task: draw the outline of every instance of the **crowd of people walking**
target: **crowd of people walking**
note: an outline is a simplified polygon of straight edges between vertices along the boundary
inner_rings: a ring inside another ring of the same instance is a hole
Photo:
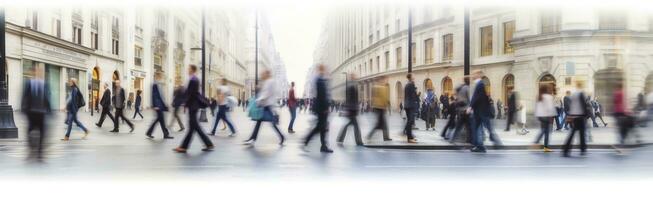
[[[225,124],[224,130],[228,127],[231,136],[237,135],[237,128],[228,114],[240,106],[254,122],[254,129],[244,145],[254,145],[264,121],[269,123],[278,136],[280,145],[284,145],[285,137],[279,127],[279,114],[277,110],[280,105],[288,108],[290,118],[286,129],[288,134],[296,134],[295,125],[298,113],[310,111],[317,117],[314,126],[303,139],[304,150],[316,135],[320,135],[320,152],[333,153],[328,143],[329,117],[332,112],[337,112],[347,120],[340,129],[336,142],[344,143],[349,127],[353,128],[355,144],[361,146],[365,143],[361,134],[361,128],[358,118],[361,112],[371,112],[375,119],[365,139],[371,141],[377,131],[382,132],[382,142],[392,141],[387,116],[392,111],[386,77],[376,77],[371,92],[370,101],[361,101],[356,74],[350,73],[345,87],[345,99],[341,102],[332,100],[327,69],[325,65],[318,65],[316,77],[312,81],[314,95],[307,98],[296,98],[294,81],[284,97],[277,97],[278,92],[271,71],[265,69],[261,74],[261,78],[251,98],[246,100],[233,97],[226,80],[222,80],[214,97],[209,98],[199,91],[201,84],[197,76],[197,67],[191,64],[188,68],[189,81],[186,87],[178,86],[174,88],[172,103],[165,102],[160,86],[163,77],[161,73],[154,74],[154,82],[150,89],[151,107],[156,117],[145,133],[145,137],[152,138],[158,123],[164,139],[173,139],[169,130],[176,124],[179,132],[186,130],[186,135],[179,146],[172,150],[184,154],[189,148],[194,134],[198,134],[204,145],[203,151],[211,151],[215,147],[198,121],[198,115],[202,109],[210,109],[214,120],[209,135],[215,135],[221,121]],[[517,134],[527,134],[527,106],[520,100],[516,91],[510,92],[505,102],[493,100],[483,80],[483,71],[476,70],[451,92],[438,96],[432,88],[426,88],[423,95],[416,86],[412,74],[408,73],[403,91],[403,98],[399,105],[399,112],[405,124],[400,134],[408,144],[417,143],[416,131],[416,119],[424,120],[424,130],[436,132],[443,140],[453,144],[468,144],[471,152],[486,152],[485,142],[487,137],[498,149],[504,145],[495,129],[494,120],[499,119],[506,121],[505,132],[509,132],[514,124],[518,125]],[[562,156],[569,156],[575,135],[579,135],[581,155],[586,153],[588,142],[592,140],[588,125],[596,127],[609,125],[604,118],[605,109],[599,102],[596,96],[592,97],[583,91],[583,82],[577,82],[575,90],[565,91],[565,95],[559,98],[557,88],[549,84],[540,84],[532,116],[539,122],[539,132],[533,141],[533,147],[552,153],[551,138],[554,131],[568,130],[569,134],[562,147]],[[137,90],[136,95],[128,98],[119,81],[103,84],[104,90],[98,104],[102,111],[95,125],[101,129],[106,118],[113,122],[113,133],[120,133],[120,124],[127,124],[130,133],[134,132],[134,124],[125,116],[124,109],[133,106],[133,119],[139,116],[143,119],[143,90]],[[25,83],[21,108],[27,114],[29,122],[28,131],[40,131],[40,145],[46,130],[45,115],[52,110],[47,96],[48,86],[44,83],[42,75],[35,69],[33,78]],[[647,111],[651,106],[646,106],[653,102],[653,96],[640,95],[634,112],[628,110],[622,84],[617,84],[611,98],[613,105],[612,112],[618,128],[620,146],[625,144],[632,129],[640,122],[648,122],[648,117],[641,118],[637,113]],[[69,141],[74,123],[83,131],[82,139],[89,137],[89,131],[78,118],[77,113],[86,104],[75,79],[69,79],[68,84],[70,89],[66,105],[66,132],[62,140]],[[168,106],[172,107],[172,120],[166,124],[165,118]],[[188,123],[182,123],[181,111],[188,113]],[[436,119],[446,120],[445,125],[438,130]]]

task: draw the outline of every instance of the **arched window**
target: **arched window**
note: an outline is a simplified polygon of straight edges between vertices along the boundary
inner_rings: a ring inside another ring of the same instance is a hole
[[[503,102],[507,102],[509,96],[514,90],[514,83],[515,79],[514,75],[510,74],[508,74],[504,77],[503,82],[503,91],[502,100]]]
[[[453,83],[451,78],[447,76],[448,77],[443,78],[442,83],[442,92],[447,96],[449,96],[453,94]]]

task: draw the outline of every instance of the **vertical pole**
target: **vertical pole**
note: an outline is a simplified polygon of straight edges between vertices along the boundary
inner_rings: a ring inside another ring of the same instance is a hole
[[[413,32],[412,27],[413,29],[412,20],[412,10],[409,6],[408,11],[408,46],[407,51],[408,51],[407,55],[408,57],[407,62],[408,60],[408,73],[412,73],[412,54],[415,52],[412,52],[412,38]]]
[[[258,10],[256,10],[255,13],[255,87],[259,86],[258,85],[258,67],[259,63],[258,58],[258,49],[259,51],[258,44]],[[257,90],[255,88],[255,94]]]
[[[470,33],[469,8],[465,5],[464,12],[464,75],[469,77],[470,73]]]
[[[206,10],[202,9],[202,17],[201,21],[202,27],[201,26],[202,31],[201,35],[202,39],[201,48],[201,55],[202,75],[202,87],[201,85],[202,95],[206,96],[205,95],[205,70],[206,58],[205,60],[206,54],[205,56],[206,51],[205,44],[206,44],[205,39],[205,11]]]
[[[8,81],[6,52],[5,31],[5,12],[4,7],[0,7],[0,138],[18,138],[18,132],[14,122],[12,106],[8,104]]]

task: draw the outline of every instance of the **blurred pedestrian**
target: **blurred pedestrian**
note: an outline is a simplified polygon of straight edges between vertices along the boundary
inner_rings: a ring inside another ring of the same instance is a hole
[[[504,131],[507,132],[511,131],[510,130],[510,127],[514,122],[515,113],[517,112],[517,103],[518,99],[517,95],[515,91],[511,91],[509,95],[507,103],[507,107],[506,118],[507,118],[506,123],[506,127]]]
[[[201,151],[213,151],[214,146],[210,139],[206,136],[199,123],[197,114],[199,110],[208,107],[209,102],[200,92],[200,84],[199,80],[196,75],[197,70],[197,66],[191,64],[188,68],[189,82],[184,94],[182,104],[188,109],[189,115],[189,129],[180,146],[172,150],[176,152],[181,153],[186,153],[192,140],[192,136],[196,131],[205,146]]]
[[[501,99],[498,99],[496,103],[497,113],[496,119],[503,119],[502,113],[504,108],[503,105],[503,101],[502,103]]]
[[[572,147],[573,141],[574,136],[576,132],[579,132],[580,144],[581,155],[585,154],[587,149],[586,142],[586,121],[589,114],[589,105],[587,105],[586,96],[583,90],[584,86],[581,81],[577,81],[575,90],[569,97],[568,111],[567,120],[571,121],[571,130],[569,134],[563,147],[563,151],[562,155],[566,157],[570,156],[570,151]]]
[[[430,128],[431,129],[435,131],[435,127],[436,115],[437,111],[436,109],[437,103],[435,97],[435,93],[434,93],[432,88],[428,88],[425,96],[424,101],[423,108],[425,112],[423,112],[424,116],[421,117],[425,120],[425,129],[427,132]]]
[[[104,87],[104,92],[100,101],[100,105],[102,106],[102,110],[101,115],[99,120],[96,124],[97,127],[102,127],[104,121],[107,116],[110,120],[115,123],[115,119],[113,115],[111,113],[111,92],[109,88],[109,84],[105,82]]]
[[[275,101],[276,88],[275,81],[272,79],[271,72],[272,71],[266,70],[261,74],[261,81],[262,85],[259,90],[255,101],[251,103],[250,109],[254,109],[259,110],[260,116],[252,118],[256,120],[256,124],[252,133],[248,140],[243,143],[246,145],[253,145],[257,138],[260,128],[261,124],[264,122],[269,122],[277,134],[280,140],[279,145],[283,145],[285,138],[277,126],[278,121],[278,117],[274,111]]]
[[[156,119],[152,123],[146,133],[146,137],[153,138],[152,133],[157,123],[160,124],[163,133],[164,139],[173,139],[173,137],[169,136],[169,132],[165,125],[165,117],[164,112],[168,112],[168,108],[165,103],[161,95],[160,89],[159,85],[162,80],[162,73],[158,71],[155,75],[155,80],[152,86],[152,95],[151,99],[152,107],[156,113]]]
[[[472,85],[470,101],[470,108],[468,108],[468,112],[473,116],[472,125],[472,135],[473,145],[472,152],[485,152],[486,150],[484,146],[484,137],[483,128],[487,128],[490,140],[497,146],[502,145],[498,136],[492,126],[491,117],[492,119],[491,111],[490,98],[485,88],[485,84],[482,79],[483,75],[483,71],[477,70],[472,73],[474,84]]]
[[[448,116],[448,120],[441,133],[441,137],[445,139],[445,140],[449,140],[449,138],[451,135],[451,130],[455,130],[457,117],[456,106],[456,100],[452,97],[446,102],[451,102],[446,105],[446,111],[447,111],[446,115]]]
[[[67,100],[66,108],[69,121],[67,129],[65,136],[62,140],[64,141],[68,141],[73,124],[74,123],[85,132],[83,136],[82,139],[86,139],[89,132],[83,124],[78,120],[77,115],[78,109],[86,105],[82,94],[77,85],[77,82],[75,78],[71,78],[69,81],[70,93]]]
[[[357,145],[362,146],[363,144],[360,129],[357,118],[359,110],[359,101],[357,85],[358,85],[358,81],[356,81],[356,74],[351,73],[347,82],[346,89],[346,98],[344,106],[345,114],[346,119],[347,117],[347,122],[346,122],[337,138],[337,142],[343,143],[349,126],[353,126],[354,130],[355,141]]]
[[[121,86],[120,81],[115,80],[114,85],[114,89],[113,104],[115,109],[114,120],[114,129],[110,132],[118,133],[119,131],[120,120],[122,119],[125,123],[127,123],[130,128],[130,133],[132,133],[134,129],[134,125],[125,117],[123,111],[125,104],[125,91]]]
[[[602,116],[603,110],[601,105],[598,101],[597,97],[595,95],[590,102],[591,107],[592,109],[591,110],[593,114],[592,117],[593,117],[592,122],[593,120],[593,125],[594,127],[598,127],[599,126],[596,119],[598,118],[605,128],[607,125]]]
[[[297,111],[297,100],[295,96],[295,82],[291,82],[291,86],[288,92],[287,102],[290,115],[291,118],[287,129],[288,133],[295,133],[294,128],[293,128],[296,117]]]
[[[554,92],[554,102],[556,110],[555,124],[556,124],[556,131],[560,131],[563,127],[564,123],[564,118],[563,103],[561,98]]]
[[[137,119],[136,118],[137,115],[141,117],[141,119],[144,119],[142,113],[141,114],[142,98],[142,90],[137,90],[134,107],[135,109],[134,116],[133,114],[133,119]]]
[[[544,137],[544,141],[543,152],[553,152],[549,147],[549,141],[552,125],[553,118],[557,117],[556,107],[555,109],[554,99],[548,86],[543,84],[544,85],[540,85],[538,98],[535,107],[534,114],[540,122],[540,132],[533,144],[537,145]]]
[[[25,82],[21,102],[21,111],[26,115],[28,122],[27,134],[28,142],[28,146],[30,149],[30,156],[34,156],[37,158],[41,158],[45,140],[47,136],[46,132],[47,128],[46,116],[51,110],[50,103],[48,95],[49,89],[44,80],[42,69],[41,67],[34,67],[32,70],[33,77]],[[35,134],[31,131],[38,131],[38,137],[31,137]]]
[[[228,86],[227,85],[227,80],[223,78],[221,82],[221,86],[218,89],[218,113],[214,123],[213,128],[210,134],[215,136],[217,126],[221,119],[229,128],[230,130],[230,136],[235,136],[236,132],[236,131],[233,125],[227,116],[227,113],[229,109],[229,103],[231,96],[231,92]]]
[[[412,74],[408,73],[406,77],[407,79],[407,83],[404,89],[404,110],[407,118],[405,126],[403,130],[404,133],[407,137],[407,143],[418,143],[414,136],[412,131],[415,123],[415,119],[417,111],[419,108],[419,99],[412,75]]]
[[[463,82],[465,82],[456,88],[456,93],[455,110],[457,117],[455,124],[455,128],[453,134],[447,137],[450,142],[455,142],[458,137],[464,136],[466,143],[472,143],[471,133],[472,133],[471,118],[469,113],[466,112],[469,106],[469,83],[470,85],[469,77],[464,77]]]
[[[315,87],[316,95],[314,99],[315,102],[311,105],[313,111],[317,117],[317,122],[314,127],[312,131],[308,134],[304,140],[304,149],[308,145],[311,140],[316,134],[320,135],[321,146],[320,151],[324,153],[332,153],[333,151],[328,147],[327,138],[329,107],[329,101],[330,97],[329,92],[328,81],[326,76],[327,72],[326,66],[321,64],[317,66],[318,70],[318,75],[315,80]]]
[[[449,110],[448,109],[450,104],[449,102],[450,94],[445,92],[445,93],[440,96],[440,100],[439,100],[442,105],[442,111],[441,109],[442,114],[442,118],[444,119],[448,119]]]
[[[516,111],[517,117],[517,124],[521,129],[517,131],[516,130],[517,134],[524,135],[529,133],[530,132],[527,128],[527,110],[525,106],[523,101],[519,101],[517,105],[517,113]]]
[[[385,86],[385,81],[386,81],[384,77],[379,77],[374,84],[372,90],[372,101],[371,105],[373,109],[373,111],[377,118],[376,124],[374,125],[372,129],[367,136],[367,139],[370,140],[375,132],[377,130],[381,130],[383,135],[383,141],[390,141],[392,140],[389,135],[387,123],[385,115],[389,97],[388,90],[390,89]]]
[[[634,116],[628,112],[626,104],[626,99],[622,83],[617,83],[615,90],[613,94],[613,114],[617,121],[619,137],[619,144],[624,145],[631,129],[635,126],[635,122],[636,120]]]
[[[130,92],[127,99],[127,109],[130,110],[132,109],[132,106],[134,102],[134,93],[132,92]]]
[[[185,128],[183,123],[179,115],[179,112],[184,102],[184,98],[183,96],[185,93],[184,88],[178,83],[173,93],[173,103],[172,101],[173,113],[172,120],[170,123],[169,127],[172,127],[173,122],[177,122],[177,123],[180,128],[178,131],[179,132],[183,131]]]
[[[566,91],[565,95],[563,98],[562,107],[563,105],[563,115],[564,113],[563,122],[564,123],[563,128],[567,131],[572,124],[573,122],[573,120],[569,119],[567,119],[569,115],[569,112],[571,104],[571,91]]]

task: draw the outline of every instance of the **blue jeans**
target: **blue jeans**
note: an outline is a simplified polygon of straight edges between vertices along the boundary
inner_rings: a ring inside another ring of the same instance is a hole
[[[223,122],[226,123],[232,133],[235,133],[235,129],[231,122],[228,119],[226,115],[228,108],[226,105],[220,105],[218,109],[218,113],[212,130],[211,133],[214,134],[216,130],[218,124],[221,119],[225,121]]]
[[[288,130],[293,130],[293,126],[296,118],[296,113],[297,107],[295,106],[289,106],[290,116],[291,114],[291,119],[288,126]]]
[[[69,121],[67,130],[65,136],[69,138],[70,134],[72,128],[73,122],[85,132],[89,131],[83,126],[83,125],[77,118],[77,113],[75,112],[68,112],[67,116],[67,120]]]
[[[472,136],[473,140],[472,141],[474,146],[477,147],[485,149],[484,148],[484,136],[483,127],[485,127],[488,131],[489,136],[491,141],[496,145],[501,145],[501,142],[499,138],[496,134],[494,129],[493,128],[491,120],[491,117],[487,116],[484,116],[474,115],[473,120],[471,120],[473,133]]]

